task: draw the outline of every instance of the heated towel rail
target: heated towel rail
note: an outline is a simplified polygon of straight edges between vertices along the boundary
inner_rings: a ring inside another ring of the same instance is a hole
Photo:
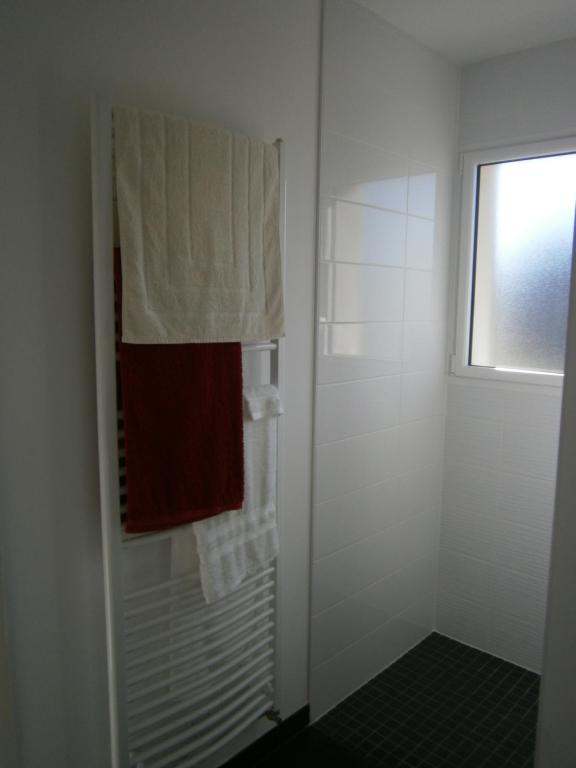
[[[236,593],[210,606],[203,602],[191,525],[157,533],[126,536],[121,528],[121,492],[123,471],[119,459],[115,364],[113,277],[112,124],[110,102],[96,97],[92,105],[92,150],[95,323],[98,441],[106,616],[112,768],[209,768],[216,766],[273,726],[261,716],[277,712],[280,681],[278,620],[281,586],[276,565],[248,579]],[[283,339],[243,344],[244,375],[247,383],[273,382],[283,395]],[[282,145],[278,141],[281,188],[281,246],[284,253],[285,184]],[[282,423],[278,427],[278,485],[282,483]],[[184,548],[187,558],[175,555]]]

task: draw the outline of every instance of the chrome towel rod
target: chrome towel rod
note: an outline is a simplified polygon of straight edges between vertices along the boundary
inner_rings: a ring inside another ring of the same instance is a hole
[[[273,341],[267,341],[263,342],[248,342],[242,344],[242,352],[261,351],[273,351],[277,349],[277,342]]]

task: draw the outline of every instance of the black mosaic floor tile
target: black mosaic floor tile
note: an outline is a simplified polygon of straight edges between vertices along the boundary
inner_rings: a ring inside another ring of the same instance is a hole
[[[314,766],[314,768],[378,768],[379,764],[367,760],[360,754],[359,750],[354,751],[345,746],[340,742],[334,741],[312,725],[290,742],[270,755],[267,759],[257,763],[257,768],[289,768]],[[396,767],[395,763],[389,765]]]
[[[538,675],[435,633],[353,694],[278,752],[259,764],[260,768],[293,766],[299,759],[303,765],[360,768],[533,768],[539,682]]]

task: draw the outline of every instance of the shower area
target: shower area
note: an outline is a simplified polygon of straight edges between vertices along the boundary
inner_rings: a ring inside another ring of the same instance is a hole
[[[525,168],[509,160],[543,154],[541,141],[566,136],[571,125],[533,93],[538,67],[559,65],[562,43],[545,53],[530,51],[457,69],[365,8],[339,0],[328,0],[324,13],[319,200],[310,699],[317,738],[339,746],[352,764],[419,766],[532,766],[543,644],[563,376],[525,372],[531,368],[562,373],[575,196],[571,155],[528,162],[566,162],[548,215],[545,201],[530,202]],[[533,278],[482,257],[516,237]],[[541,243],[535,229],[546,216],[563,232],[556,237],[559,252]],[[498,233],[487,232],[484,220],[501,204]],[[507,147],[536,142],[514,156]],[[471,264],[461,255],[468,250],[476,254]],[[516,208],[505,207],[506,189]],[[575,150],[568,140],[557,152]],[[538,363],[525,364],[523,353]]]

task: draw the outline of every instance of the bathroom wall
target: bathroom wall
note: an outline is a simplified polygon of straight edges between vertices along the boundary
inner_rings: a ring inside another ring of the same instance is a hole
[[[427,635],[434,626],[437,553],[444,439],[446,300],[450,187],[455,153],[458,76],[456,69],[368,11],[344,0],[329,0],[325,5],[322,81],[315,448],[315,484],[311,653],[311,700],[313,717],[320,715]]]
[[[500,383],[451,377],[448,390],[445,492],[442,523],[438,615],[438,630],[455,638],[539,672],[541,668],[561,400],[561,388]],[[568,41],[486,61],[463,69],[460,116],[460,146],[462,150],[488,147],[576,134],[576,110],[571,73],[576,65],[576,41]]]
[[[511,384],[474,381],[454,377],[449,383],[446,440],[446,467],[442,523],[438,609],[438,631],[535,671],[540,669],[545,614],[561,398],[561,391],[548,387],[523,387]]]
[[[92,295],[89,104],[94,90],[114,100],[185,114],[270,140],[285,139],[287,188],[286,296],[287,300],[285,456],[281,533],[283,552],[281,579],[288,594],[281,629],[283,715],[307,704],[307,674],[311,461],[316,162],[320,4],[318,0],[165,0],[130,0],[96,3],[85,0],[21,1],[0,3],[3,103],[2,131],[2,239],[0,323],[2,357],[0,439],[0,513],[4,518],[1,548],[22,749],[22,764],[28,768],[108,767],[105,642],[97,471]]]

